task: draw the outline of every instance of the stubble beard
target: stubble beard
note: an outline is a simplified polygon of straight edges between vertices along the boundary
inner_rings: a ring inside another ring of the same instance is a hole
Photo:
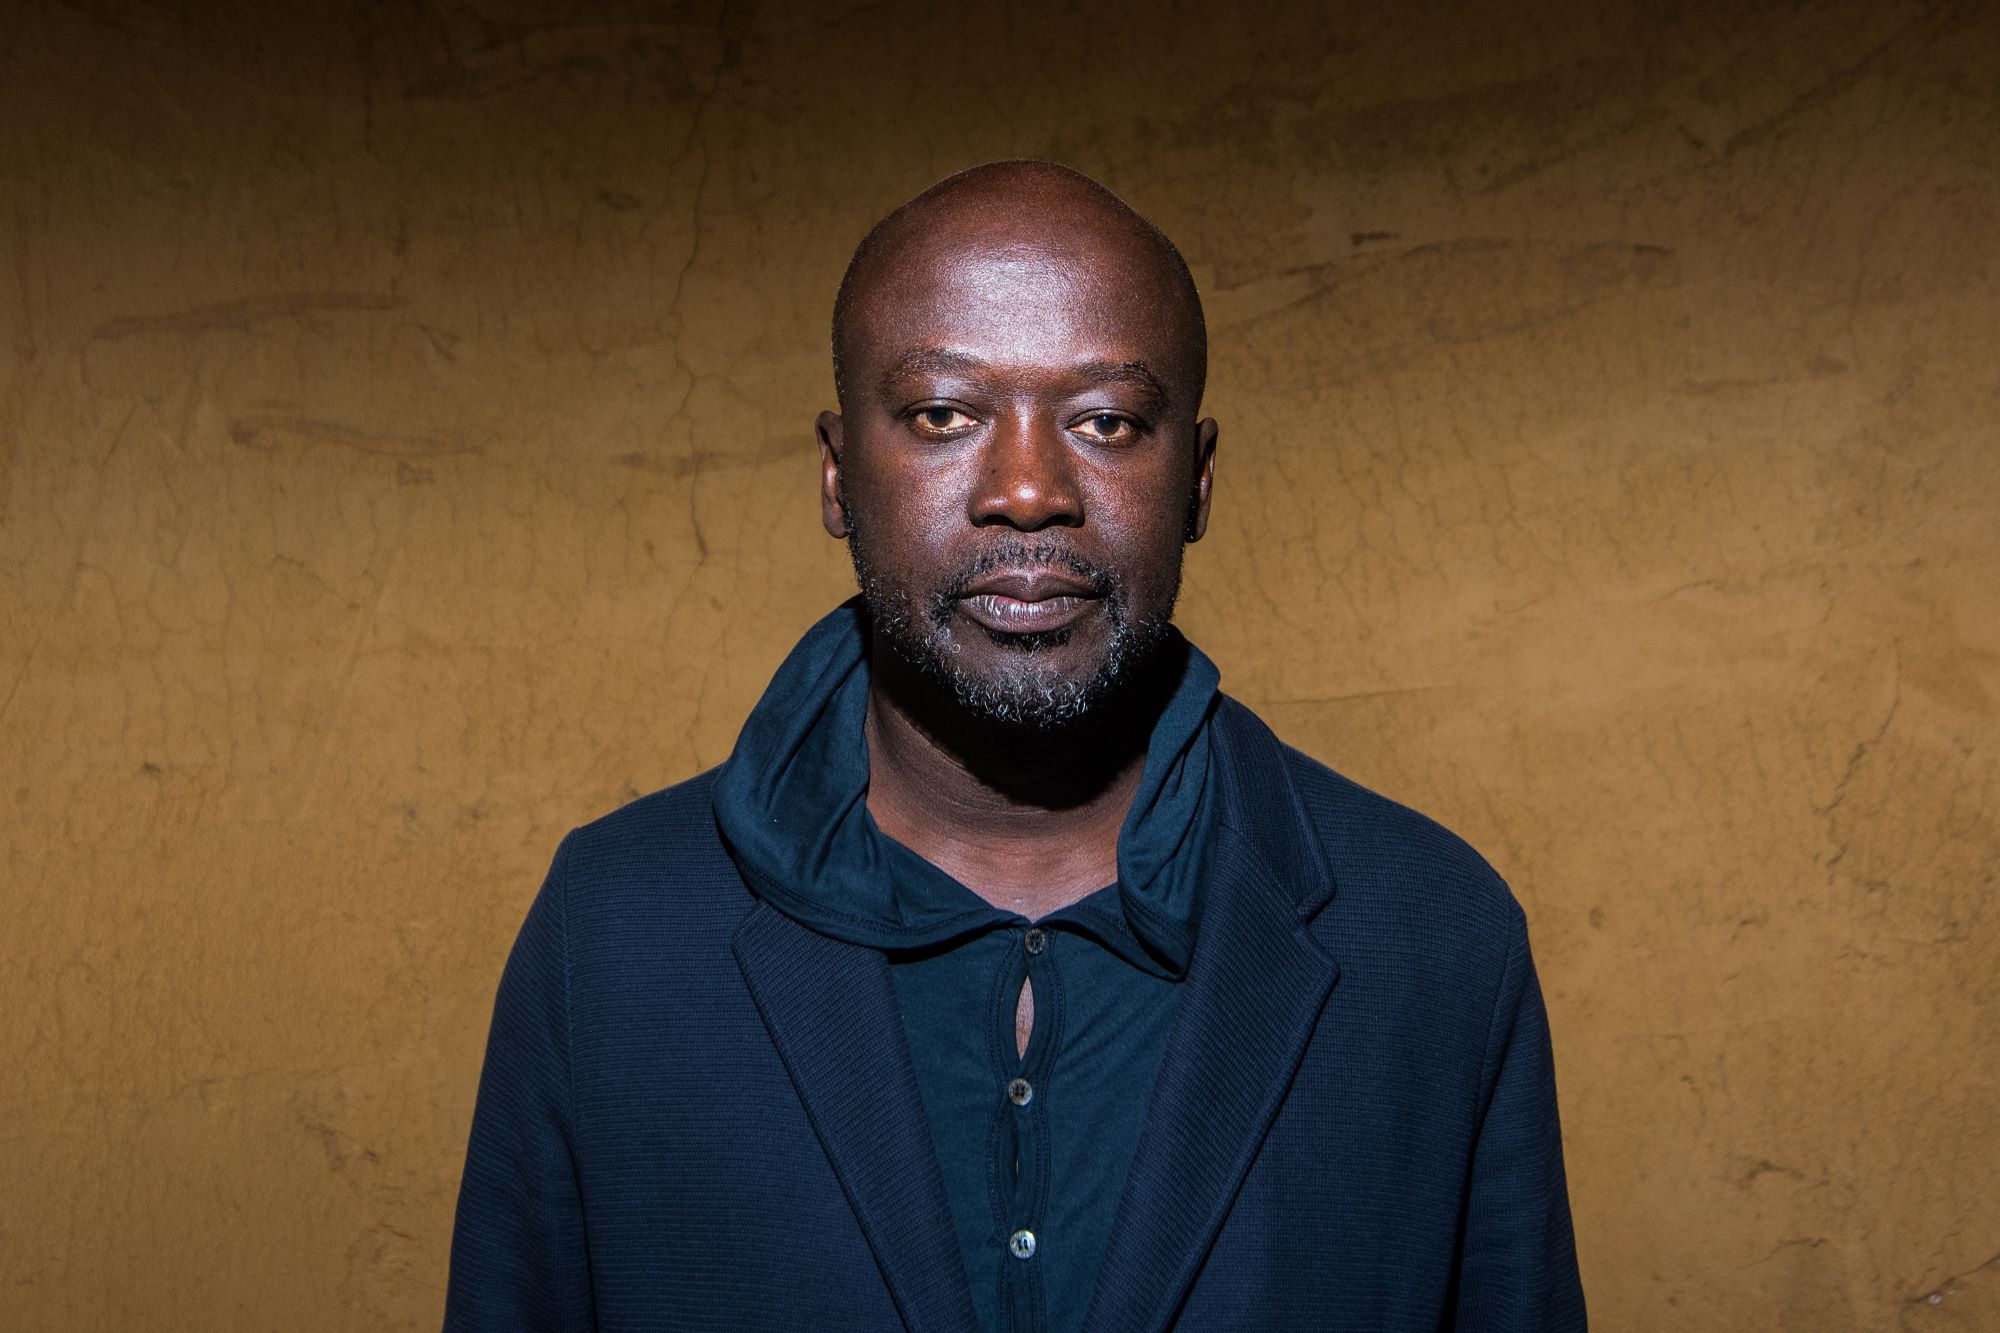
[[[1172,585],[1164,608],[1155,616],[1133,617],[1123,581],[1064,547],[1010,538],[989,549],[971,564],[929,591],[912,590],[888,580],[869,556],[865,522],[859,522],[843,497],[849,553],[874,629],[900,658],[926,678],[945,687],[963,710],[975,721],[1006,728],[1043,732],[1065,730],[1098,715],[1106,704],[1120,696],[1171,636],[1171,615],[1180,584],[1181,548],[1175,547]],[[1070,629],[1032,633],[1007,633],[978,627],[992,643],[1014,655],[1015,666],[986,677],[963,669],[960,640],[953,630],[953,608],[975,579],[994,569],[1052,565],[1089,582],[1100,598],[1112,634],[1094,667],[1066,675],[1044,655],[1070,641]]]

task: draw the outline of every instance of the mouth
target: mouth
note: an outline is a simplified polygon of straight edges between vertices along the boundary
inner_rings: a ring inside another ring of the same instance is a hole
[[[1038,566],[997,571],[978,578],[959,595],[956,607],[970,619],[992,633],[1012,635],[1053,633],[1066,630],[1092,611],[1103,598],[1097,586],[1057,568]]]

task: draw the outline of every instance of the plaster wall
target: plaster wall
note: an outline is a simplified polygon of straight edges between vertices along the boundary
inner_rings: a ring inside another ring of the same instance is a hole
[[[1604,1330],[2000,1329],[2000,720],[2000,240],[2000,9],[1916,0],[987,6],[944,22],[930,5],[177,3],[11,3],[0,17],[0,1181],[0,1324],[20,1329],[417,1329],[439,1317],[451,1210],[491,994],[510,936],[565,829],[718,760],[782,652],[851,579],[816,523],[810,417],[831,399],[824,322],[846,253],[873,217],[941,174],[993,156],[1054,156],[1105,179],[1181,241],[1209,301],[1222,446],[1212,536],[1192,553],[1182,622],[1286,739],[1466,834],[1525,901],[1553,1016],[1585,1286]]]

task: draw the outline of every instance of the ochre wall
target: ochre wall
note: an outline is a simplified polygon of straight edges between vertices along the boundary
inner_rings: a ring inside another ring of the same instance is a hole
[[[942,173],[997,155],[1055,156],[1102,177],[1181,240],[1208,298],[1216,350],[1210,409],[1224,424],[1213,535],[1193,553],[1182,618],[1236,692],[1309,752],[1461,830],[1503,870],[1527,906],[1553,1017],[1582,1264],[1599,1328],[1614,1330],[2000,1329],[2000,721],[2000,7],[1971,3],[1533,3],[982,7],[944,27],[926,5],[202,3],[11,4],[0,22],[0,894],[0,1323],[11,1329],[418,1329],[437,1321],[456,1182],[492,990],[511,935],[563,830],[720,759],[781,652],[851,581],[816,520],[810,416],[831,399],[824,324],[844,256],[874,216]]]

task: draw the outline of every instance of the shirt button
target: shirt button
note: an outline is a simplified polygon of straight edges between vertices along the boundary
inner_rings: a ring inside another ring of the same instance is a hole
[[[1031,1230],[1022,1229],[1013,1233],[1008,1242],[1008,1250],[1015,1258],[1024,1260],[1033,1257],[1036,1251],[1037,1240]]]
[[[1008,1084],[1007,1091],[1008,1098],[1014,1105],[1024,1107],[1032,1100],[1035,1091],[1027,1078],[1015,1078]]]
[[[1026,933],[1024,939],[1024,946],[1030,955],[1040,955],[1046,949],[1047,939],[1045,929],[1038,927],[1032,927]]]

